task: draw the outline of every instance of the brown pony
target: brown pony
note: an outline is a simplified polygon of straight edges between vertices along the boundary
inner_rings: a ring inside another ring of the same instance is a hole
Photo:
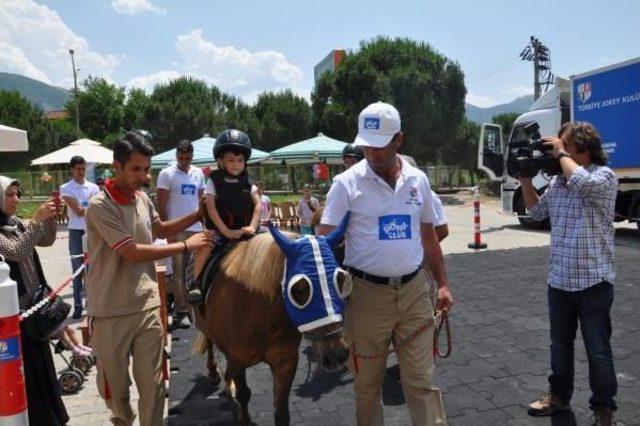
[[[227,255],[207,294],[205,304],[196,310],[196,324],[201,333],[194,344],[195,351],[201,354],[207,351],[209,377],[219,382],[220,378],[213,355],[213,345],[217,346],[226,358],[227,368],[224,376],[229,396],[236,399],[240,406],[238,422],[242,424],[250,424],[248,405],[251,393],[246,380],[246,368],[265,361],[270,367],[273,377],[274,419],[276,425],[289,425],[289,395],[297,367],[299,347],[302,335],[294,325],[286,311],[282,291],[285,256],[270,234],[264,233],[246,241],[239,242]],[[338,369],[345,363],[348,356],[348,350],[342,338],[342,322],[333,322],[304,333],[313,342],[323,366],[327,369]],[[292,297],[309,298],[308,289],[296,281]],[[287,240],[295,234],[277,232],[281,237]]]

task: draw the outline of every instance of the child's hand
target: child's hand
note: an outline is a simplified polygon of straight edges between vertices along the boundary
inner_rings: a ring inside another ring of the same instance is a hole
[[[223,234],[227,239],[232,240],[236,240],[240,239],[243,235],[243,230],[241,229],[237,229],[239,230],[228,230],[224,233]]]
[[[246,226],[241,229],[243,233],[244,236],[250,236],[255,234],[256,233],[256,229],[254,227],[250,226]]]

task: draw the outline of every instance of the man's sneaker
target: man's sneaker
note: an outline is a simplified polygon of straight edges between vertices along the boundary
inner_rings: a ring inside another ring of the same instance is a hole
[[[601,407],[593,409],[595,423],[594,421],[593,426],[611,426],[617,424],[614,419],[614,413],[612,409],[608,407]]]
[[[560,399],[556,397],[550,393],[547,393],[535,401],[530,404],[529,403],[528,414],[532,416],[548,416],[552,415],[557,412],[562,411],[570,410],[571,408],[569,403]]]
[[[187,329],[191,326],[190,325],[188,314],[184,312],[180,312],[173,315],[172,322],[172,326],[176,328],[182,328]]]

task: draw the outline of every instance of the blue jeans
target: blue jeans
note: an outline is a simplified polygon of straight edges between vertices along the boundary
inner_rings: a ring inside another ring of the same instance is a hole
[[[82,239],[85,232],[84,230],[69,229],[69,252],[71,256],[83,254]],[[80,274],[73,280],[74,310],[81,312],[83,308],[82,291],[82,280],[83,274]],[[72,271],[74,272],[83,264],[83,257],[71,258]]]
[[[589,381],[592,395],[589,401],[592,408],[604,406],[617,409],[614,397],[617,392],[617,382],[615,374],[610,339],[612,331],[610,313],[613,300],[613,286],[605,281],[581,291],[573,292],[564,291],[549,287],[548,295],[551,347],[551,367],[552,373],[549,377],[550,389],[553,395],[567,402],[571,400],[574,388],[574,343],[577,327],[579,322],[588,359],[589,371]]]

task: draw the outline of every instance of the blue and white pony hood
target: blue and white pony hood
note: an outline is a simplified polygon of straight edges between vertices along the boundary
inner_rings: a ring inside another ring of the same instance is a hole
[[[349,218],[349,212],[339,226],[326,236],[314,236],[308,235],[296,240],[289,239],[270,223],[269,229],[274,239],[285,255],[285,266],[282,284],[282,293],[288,315],[300,332],[305,332],[329,324],[342,321],[342,314],[345,304],[345,300],[351,290],[351,279],[348,273],[338,266],[332,250],[342,240]],[[293,286],[307,286],[310,291],[309,297],[302,303],[298,303],[292,296]]]

